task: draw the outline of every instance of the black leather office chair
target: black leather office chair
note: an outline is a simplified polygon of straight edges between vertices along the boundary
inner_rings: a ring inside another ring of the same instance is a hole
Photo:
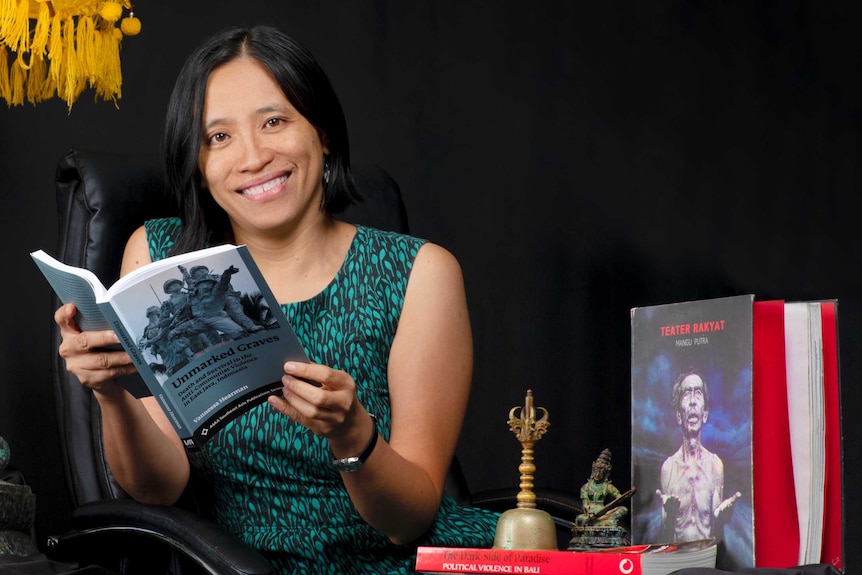
[[[99,408],[90,391],[65,370],[64,360],[56,355],[54,370],[55,392],[65,474],[73,503],[72,530],[53,539],[46,552],[52,558],[87,565],[100,565],[123,574],[188,573],[264,575],[273,571],[259,554],[219,526],[183,506],[166,507],[143,505],[131,500],[115,482],[104,458]],[[59,239],[57,258],[67,263],[92,270],[106,286],[117,280],[126,239],[145,219],[176,214],[173,200],[164,193],[159,157],[71,149],[59,162],[56,175]],[[341,217],[349,222],[400,232],[409,231],[406,211],[396,182],[380,167],[354,168],[356,182],[367,201],[349,208]],[[445,490],[463,504],[473,504],[501,511],[514,507],[516,489],[499,490],[476,496],[471,495],[456,460]],[[538,504],[559,518],[562,539],[570,524],[566,521],[579,512],[579,500],[566,494],[537,494]],[[59,344],[59,331],[54,325],[52,341],[55,350]],[[145,392],[144,382],[126,382]]]

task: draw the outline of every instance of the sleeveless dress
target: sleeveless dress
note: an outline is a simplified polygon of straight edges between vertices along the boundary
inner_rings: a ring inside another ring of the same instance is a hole
[[[189,453],[195,484],[207,485],[207,509],[215,510],[213,518],[257,549],[282,573],[339,575],[402,574],[414,573],[416,546],[492,547],[498,514],[475,508],[463,507],[444,495],[437,517],[428,532],[411,545],[397,546],[366,523],[353,506],[339,474],[334,468],[328,442],[263,403],[228,424],[198,452]],[[377,415],[382,438],[389,439],[391,420],[387,374],[388,356],[398,323],[412,263],[424,240],[360,226],[341,267],[332,282],[312,299],[281,306],[311,361],[349,372],[356,382],[358,398],[369,413]],[[146,221],[147,240],[153,261],[168,256],[182,226],[177,218]]]

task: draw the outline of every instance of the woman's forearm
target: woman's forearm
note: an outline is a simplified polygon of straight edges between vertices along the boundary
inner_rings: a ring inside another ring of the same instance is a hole
[[[406,544],[420,537],[431,525],[437,514],[443,489],[436,485],[421,467],[405,459],[380,438],[376,446],[360,471],[342,474],[343,480],[358,511],[369,524],[386,535],[394,544]]]

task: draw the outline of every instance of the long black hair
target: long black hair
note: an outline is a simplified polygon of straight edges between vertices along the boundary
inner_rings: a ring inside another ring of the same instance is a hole
[[[201,185],[198,160],[203,137],[202,117],[208,79],[215,68],[243,56],[253,58],[268,69],[290,102],[320,133],[328,149],[329,179],[325,184],[321,209],[336,215],[348,206],[362,200],[350,172],[349,146],[346,120],[340,103],[327,76],[312,54],[294,39],[273,27],[258,26],[249,29],[228,28],[207,39],[193,51],[182,67],[169,100],[163,139],[166,186],[178,204],[183,230],[172,252],[181,253],[224,241],[229,227],[228,216]]]

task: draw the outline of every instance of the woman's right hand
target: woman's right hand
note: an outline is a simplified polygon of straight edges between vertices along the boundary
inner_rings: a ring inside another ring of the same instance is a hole
[[[77,312],[74,304],[64,304],[55,313],[54,319],[59,327],[62,340],[59,349],[59,355],[66,361],[66,369],[77,377],[82,384],[96,391],[106,392],[110,390],[105,387],[117,386],[114,378],[136,372],[136,368],[127,352],[123,351],[114,351],[108,348],[120,342],[113,330],[82,332],[74,319]]]

